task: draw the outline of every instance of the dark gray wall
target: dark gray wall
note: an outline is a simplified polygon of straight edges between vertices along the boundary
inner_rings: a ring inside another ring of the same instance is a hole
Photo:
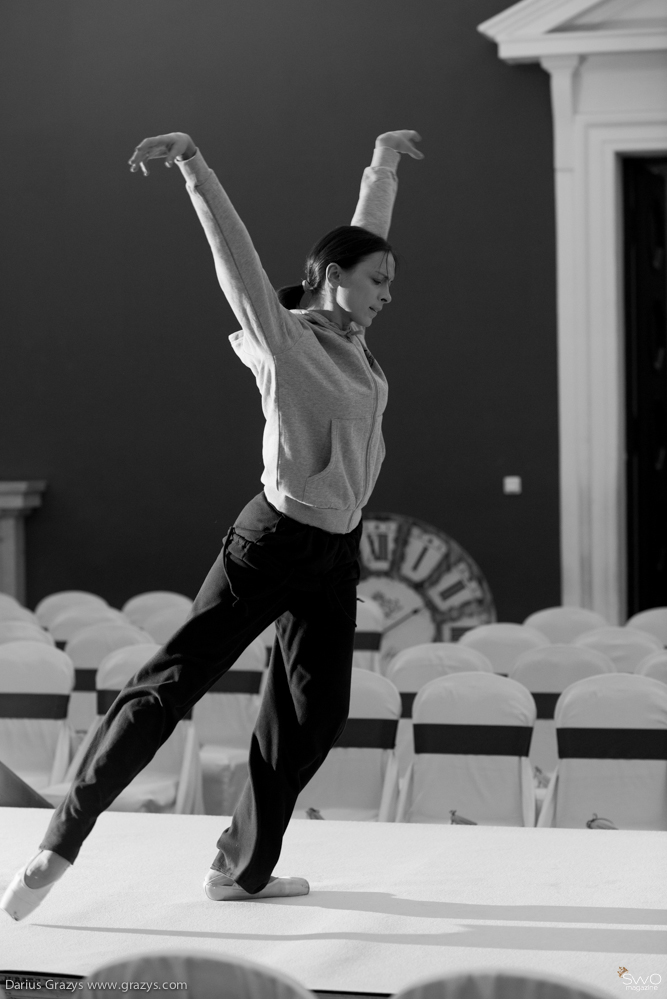
[[[252,377],[225,340],[238,326],[216,282],[210,254],[178,171],[154,165],[149,179],[131,174],[125,163],[142,137],[176,129],[190,133],[219,176],[249,229],[275,285],[299,280],[304,252],[325,230],[349,220],[376,134],[391,128],[413,127],[423,133],[424,162],[404,158],[391,237],[402,259],[392,305],[368,336],[390,380],[390,401],[385,423],[388,456],[369,508],[414,515],[449,532],[478,562],[491,584],[501,620],[520,620],[534,609],[559,602],[554,219],[548,77],[538,66],[506,66],[475,26],[507,6],[506,0],[339,0],[334,4],[304,0],[5,0],[0,11],[1,52],[3,304],[0,409],[0,479],[48,479],[43,507],[28,520],[29,605],[53,590],[74,587],[98,591],[116,606],[143,589],[172,588],[194,595],[239,508],[260,489],[262,412]],[[521,474],[525,492],[516,498],[502,495],[502,475]]]

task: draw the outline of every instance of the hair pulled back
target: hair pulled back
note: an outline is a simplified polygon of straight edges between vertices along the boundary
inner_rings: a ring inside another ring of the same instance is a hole
[[[360,261],[376,252],[390,253],[395,257],[394,251],[386,239],[359,226],[340,226],[326,233],[311,249],[305,263],[305,281],[311,294],[317,295],[323,288],[328,265],[335,262],[342,270],[348,270],[356,266]],[[280,287],[277,292],[281,304],[288,309],[298,309],[305,290],[303,284]]]

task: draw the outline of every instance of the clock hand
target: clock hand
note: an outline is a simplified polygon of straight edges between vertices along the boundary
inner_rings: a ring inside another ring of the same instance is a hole
[[[422,612],[427,608],[422,607],[420,608],[415,608],[396,621],[391,623],[384,629],[382,634],[384,635],[413,616]]]

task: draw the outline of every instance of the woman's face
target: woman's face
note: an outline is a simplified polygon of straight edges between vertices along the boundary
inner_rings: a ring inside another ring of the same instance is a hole
[[[335,287],[335,301],[350,317],[351,321],[368,328],[380,310],[391,301],[390,286],[394,278],[395,270],[395,263],[391,254],[385,251],[378,251],[361,260],[356,266],[348,270],[337,268],[337,287]]]

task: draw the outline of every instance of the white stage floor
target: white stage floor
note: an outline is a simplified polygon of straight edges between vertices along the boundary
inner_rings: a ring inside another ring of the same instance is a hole
[[[73,867],[34,914],[18,924],[0,910],[0,970],[85,976],[100,964],[133,953],[174,948],[239,955],[282,970],[315,991],[390,994],[424,976],[494,968],[549,972],[618,996],[627,990],[617,971],[622,965],[633,977],[662,975],[658,991],[667,989],[667,833],[646,831],[543,829],[456,825],[428,825],[292,821],[276,874],[305,876],[312,886],[308,897],[219,904],[205,898],[200,884],[215,853],[215,840],[229,820],[214,816],[182,816],[108,812],[102,815]],[[51,813],[38,809],[0,808],[0,892],[37,847]]]

